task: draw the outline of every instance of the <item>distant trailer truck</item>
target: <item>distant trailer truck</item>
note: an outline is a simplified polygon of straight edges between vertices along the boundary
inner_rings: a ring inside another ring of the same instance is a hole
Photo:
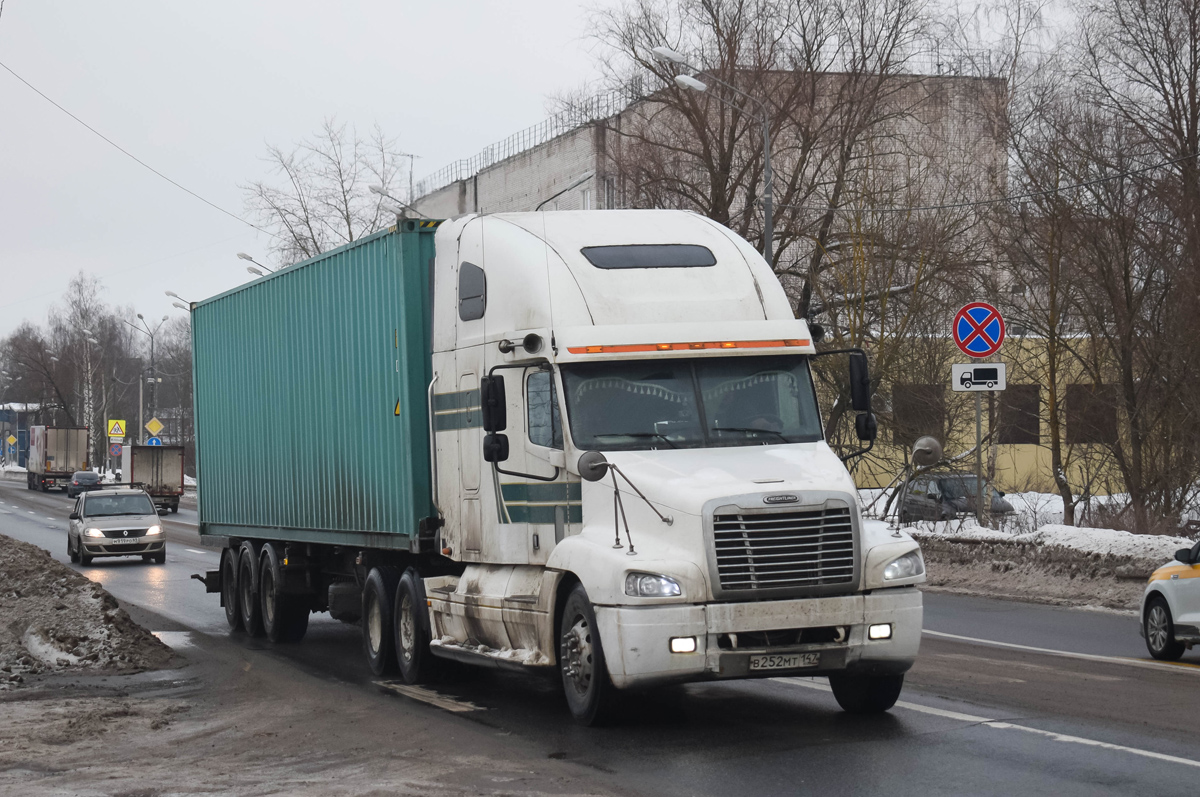
[[[768,264],[744,239],[708,218],[674,210],[608,210],[470,215],[445,222],[412,219],[192,306],[200,534],[203,542],[223,548],[219,567],[203,579],[222,599],[230,626],[283,643],[303,637],[312,610],[362,624],[365,654],[372,671],[421,683],[447,661],[557,675],[573,717],[587,725],[604,719],[623,691],[695,680],[825,676],[842,708],[858,714],[885,711],[894,704],[921,642],[924,567],[918,544],[906,533],[863,522],[854,481],[825,438],[809,363],[820,353]],[[848,387],[859,440],[875,438],[865,354],[851,350]]]
[[[88,428],[82,427],[31,426],[29,432],[29,451],[27,461],[27,487],[45,492],[52,488],[60,488],[66,492],[74,472],[88,469]]]
[[[180,499],[184,491],[184,446],[173,446],[129,445],[122,449],[122,480],[143,487],[157,507],[177,514]]]

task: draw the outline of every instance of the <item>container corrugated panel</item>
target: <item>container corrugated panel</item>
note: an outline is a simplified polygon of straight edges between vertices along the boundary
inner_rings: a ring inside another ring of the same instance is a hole
[[[426,387],[431,379],[430,280],[434,246],[433,225],[404,221],[399,231],[380,233],[296,265],[196,305],[192,313],[199,514],[202,534],[345,544],[379,548],[406,548],[421,519],[435,515],[431,500]]]

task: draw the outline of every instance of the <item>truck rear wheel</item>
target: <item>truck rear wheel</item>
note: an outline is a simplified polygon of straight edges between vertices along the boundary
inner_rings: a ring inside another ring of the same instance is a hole
[[[221,595],[227,623],[231,631],[236,631],[242,629],[242,620],[240,612],[240,593],[238,587],[238,553],[236,549],[230,548],[224,548],[221,553],[220,570],[221,574]]]
[[[418,684],[429,680],[432,669],[432,655],[429,649],[430,640],[429,617],[423,583],[417,569],[409,567],[402,575],[397,586],[394,616],[395,651],[401,675],[407,684]]]
[[[279,554],[274,544],[268,543],[263,546],[259,576],[260,611],[266,636],[273,643],[299,642],[306,633],[309,616],[308,607],[300,596],[288,595],[282,591],[282,580]]]
[[[875,714],[885,712],[894,706],[903,687],[904,675],[870,675],[836,674],[829,676],[829,682],[836,700],[844,711],[855,714]]]
[[[583,585],[576,585],[569,595],[564,606],[560,627],[559,667],[568,706],[575,721],[588,726],[599,725],[610,721],[615,713],[617,698],[616,690],[609,677],[594,611]]]
[[[396,567],[375,567],[370,571],[363,589],[363,601],[362,624],[364,647],[369,666],[376,677],[395,672],[396,662],[394,647],[394,610],[399,577]]]
[[[251,541],[242,542],[238,557],[238,574],[239,608],[243,628],[250,636],[257,637],[263,636],[263,629],[260,603],[258,599],[257,570],[257,552]]]

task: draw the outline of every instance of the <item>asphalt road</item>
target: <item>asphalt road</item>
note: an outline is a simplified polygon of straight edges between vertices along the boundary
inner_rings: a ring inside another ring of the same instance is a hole
[[[939,594],[926,594],[926,631],[918,664],[909,675],[900,704],[885,717],[861,718],[841,713],[822,679],[787,678],[674,687],[638,695],[615,728],[585,729],[573,725],[551,680],[480,670],[436,687],[399,694],[375,682],[362,659],[359,629],[316,615],[302,644],[278,647],[227,632],[220,603],[189,576],[216,566],[217,552],[199,546],[194,511],[165,516],[169,559],[164,567],[135,560],[100,560],[79,571],[100,582],[152,630],[190,632],[192,643],[216,656],[232,650],[273,668],[273,678],[305,680],[305,688],[350,688],[398,713],[396,721],[419,722],[431,747],[485,730],[494,743],[488,755],[549,759],[573,765],[600,790],[644,794],[1034,794],[1196,794],[1200,780],[1200,751],[1196,744],[1200,699],[1200,651],[1190,652],[1179,666],[1149,660],[1132,616]],[[0,481],[0,532],[47,548],[66,562],[65,528],[71,502],[60,494],[29,493],[21,482]]]

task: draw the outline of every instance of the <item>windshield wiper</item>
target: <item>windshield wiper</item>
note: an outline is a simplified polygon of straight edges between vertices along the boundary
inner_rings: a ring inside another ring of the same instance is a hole
[[[785,443],[792,442],[782,433],[774,430],[766,429],[762,429],[754,427],[712,427],[709,431],[721,432],[728,431],[758,434],[763,433],[776,435],[779,439]]]
[[[678,448],[678,446],[663,434],[654,432],[622,432],[618,433],[607,433],[592,435],[597,438],[618,437],[629,437],[639,439],[646,439],[653,438],[660,439],[665,442],[673,448]]]

